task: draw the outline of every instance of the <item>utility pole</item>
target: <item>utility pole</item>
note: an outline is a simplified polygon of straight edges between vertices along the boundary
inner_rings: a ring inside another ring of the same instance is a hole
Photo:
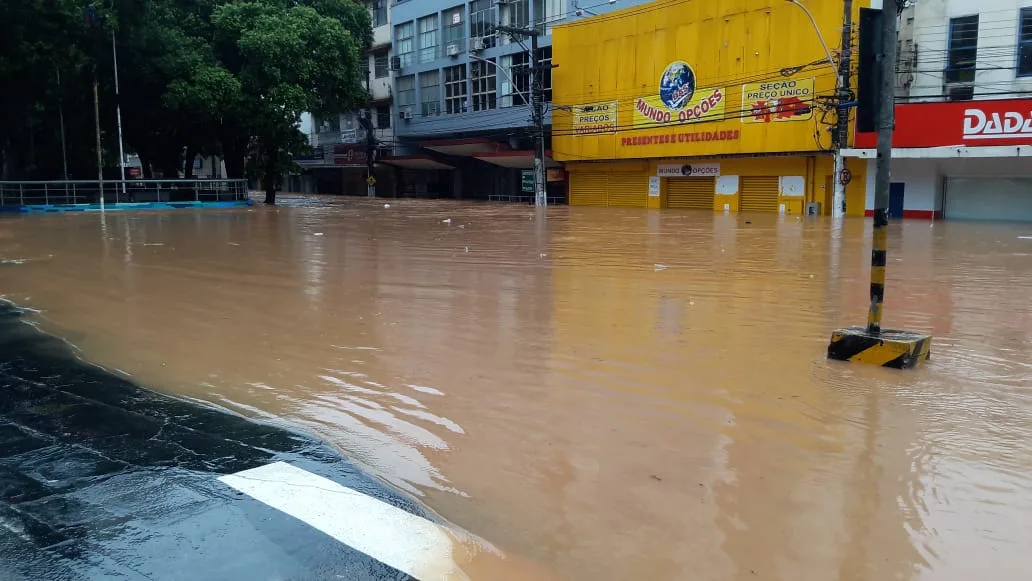
[[[839,68],[837,123],[835,134],[834,185],[831,216],[839,220],[845,216],[846,199],[845,194],[845,184],[842,179],[845,169],[845,161],[841,150],[848,146],[849,116],[849,109],[846,105],[850,99],[852,20],[853,0],[845,0]]]
[[[870,301],[866,327],[847,327],[833,331],[827,353],[829,359],[868,363],[894,368],[912,368],[928,359],[932,336],[908,331],[881,329],[886,276],[888,209],[891,174],[892,138],[894,127],[894,95],[897,31],[897,9],[901,0],[885,0],[881,12],[881,43],[877,63],[881,73],[877,90],[877,150],[870,286]]]
[[[103,160],[99,108],[99,87],[97,65],[99,58],[99,41],[96,40],[93,67],[93,91],[94,109],[98,179],[99,201],[101,211],[105,210],[103,168]],[[99,29],[102,25],[103,19],[98,13],[95,5],[91,4],[86,7],[85,15],[86,25],[88,29]]]
[[[115,33],[113,29],[111,35],[111,39],[113,59],[117,123],[119,146],[120,164],[120,177],[122,184],[122,194],[126,195],[125,172],[125,164],[126,160],[124,152],[122,130],[122,123],[120,109],[120,97],[117,56],[117,52],[115,40]]]
[[[514,35],[531,37],[531,86],[532,116],[534,151],[534,168],[535,204],[538,208],[547,206],[547,180],[545,170],[545,147],[542,70],[538,60],[539,38],[539,32],[533,29],[504,26],[494,26],[496,30]]]
[[[367,193],[367,197],[376,197],[375,157],[376,147],[376,141],[375,132],[370,118],[371,114],[371,108],[369,108],[359,118],[360,123],[366,131],[366,139]]]
[[[61,84],[60,72],[60,68],[55,68],[59,95],[59,116],[61,136],[62,163],[63,165],[63,179],[68,182],[68,173],[65,125],[63,103],[63,88]]]

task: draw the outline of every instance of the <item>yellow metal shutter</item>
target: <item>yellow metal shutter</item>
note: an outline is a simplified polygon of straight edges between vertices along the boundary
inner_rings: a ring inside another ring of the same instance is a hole
[[[740,180],[740,212],[779,212],[779,178],[775,176],[750,177],[742,176]]]
[[[607,197],[606,193],[608,181],[608,175],[600,172],[576,172],[570,174],[570,197],[569,202],[571,206],[605,206],[607,202]]]
[[[608,206],[634,207],[643,208],[647,206],[648,179],[644,174],[640,173],[612,173],[608,175],[609,180],[608,189]]]
[[[667,183],[667,207],[672,208],[713,210],[715,186],[716,178],[692,177],[668,178]]]

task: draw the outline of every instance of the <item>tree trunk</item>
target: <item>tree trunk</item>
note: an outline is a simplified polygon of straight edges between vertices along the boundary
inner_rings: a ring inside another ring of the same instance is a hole
[[[193,179],[194,165],[194,159],[196,158],[197,152],[196,148],[187,145],[186,152],[184,170],[184,179]]]
[[[270,205],[275,205],[276,187],[279,176],[279,164],[278,162],[279,150],[277,146],[266,147],[264,184],[266,193],[265,204]]]

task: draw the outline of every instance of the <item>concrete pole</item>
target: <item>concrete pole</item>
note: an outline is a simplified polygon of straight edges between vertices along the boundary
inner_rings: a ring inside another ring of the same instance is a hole
[[[842,155],[842,149],[848,146],[849,118],[849,108],[843,106],[848,100],[850,91],[852,26],[852,16],[853,4],[852,0],[845,0],[844,5],[843,25],[839,69],[838,95],[839,105],[837,113],[838,119],[836,130],[836,136],[834,166],[834,188],[831,214],[833,218],[841,219],[845,216],[846,202],[846,187],[841,178],[845,169],[845,161]]]
[[[534,126],[534,137],[535,151],[534,164],[535,204],[538,208],[547,206],[547,180],[545,170],[545,151],[542,74],[538,60],[538,35],[531,35],[531,49],[532,99]]]
[[[99,200],[101,210],[105,210],[104,192],[103,161],[99,109],[99,96],[98,81],[96,68],[94,65],[93,86],[96,144],[98,178]]]
[[[878,100],[877,149],[871,270],[870,301],[867,329],[869,334],[880,334],[887,259],[887,231],[891,176],[892,138],[894,126],[894,89],[897,35],[896,0],[885,0],[882,9],[882,43],[880,59],[881,75]]]
[[[120,111],[120,99],[117,54],[115,39],[115,33],[113,29],[111,35],[111,39],[113,58],[114,77],[116,104],[116,113],[118,133],[120,164],[119,162],[120,172],[120,177],[122,184],[122,190],[123,196],[126,192],[125,175],[125,162],[126,160],[124,152],[122,130],[122,123]]]

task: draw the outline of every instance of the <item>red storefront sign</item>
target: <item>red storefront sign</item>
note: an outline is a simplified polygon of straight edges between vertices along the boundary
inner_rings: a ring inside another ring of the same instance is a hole
[[[1032,145],[1032,99],[1000,100],[898,104],[895,109],[895,129],[893,137],[893,148],[916,148],[950,146],[979,147],[1005,145]],[[857,132],[854,147],[861,149],[875,148],[877,144],[876,132],[865,133]]]

